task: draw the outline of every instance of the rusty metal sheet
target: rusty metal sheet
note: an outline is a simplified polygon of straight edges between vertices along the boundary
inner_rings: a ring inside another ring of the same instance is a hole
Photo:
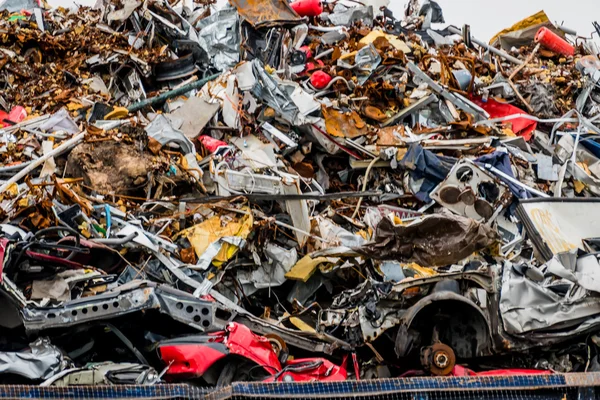
[[[326,132],[333,136],[349,138],[350,139],[366,135],[369,131],[365,122],[355,111],[342,112],[333,108],[324,106],[322,109],[324,120],[325,118]]]
[[[286,0],[231,0],[231,2],[237,9],[240,15],[256,28],[267,27],[284,24],[298,24],[303,20],[288,4]]]

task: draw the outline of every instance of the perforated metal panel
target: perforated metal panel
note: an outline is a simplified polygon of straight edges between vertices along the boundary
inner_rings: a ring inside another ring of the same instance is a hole
[[[8,385],[0,386],[0,399],[180,399],[233,400],[252,399],[350,399],[362,400],[373,399],[390,400],[394,399],[421,400],[469,400],[473,399],[496,400],[538,399],[575,400],[600,399],[600,373],[579,374],[495,377],[406,378],[363,381],[352,381],[325,383],[278,383],[274,384],[254,383],[236,383],[224,388],[201,388],[190,385],[170,385],[136,386],[54,387],[45,387],[18,385]]]

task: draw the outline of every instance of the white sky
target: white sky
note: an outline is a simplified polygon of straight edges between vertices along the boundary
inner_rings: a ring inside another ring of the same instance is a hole
[[[463,24],[470,24],[472,36],[482,40],[487,41],[500,31],[529,16],[543,9],[552,22],[564,25],[577,31],[579,35],[588,37],[593,30],[591,23],[595,20],[600,21],[600,0],[436,0],[443,10],[446,24],[451,24],[460,28]],[[402,0],[390,0],[390,9],[398,16],[402,15],[406,1]]]
[[[600,20],[600,0],[436,0],[443,10],[446,23],[460,27],[466,23],[470,24],[472,35],[487,42],[496,33],[529,16],[541,10],[545,10],[551,21],[560,24],[564,22],[565,26],[577,30],[579,35],[588,37],[593,29],[591,22],[595,20]],[[52,6],[69,6],[75,3],[83,5],[93,5],[96,0],[48,0]],[[396,16],[401,17],[407,0],[390,0],[390,7]]]

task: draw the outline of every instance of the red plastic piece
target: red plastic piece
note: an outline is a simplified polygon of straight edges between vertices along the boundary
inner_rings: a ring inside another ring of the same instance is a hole
[[[491,118],[499,118],[521,114],[527,114],[526,112],[516,107],[506,103],[499,102],[491,98],[486,103],[480,98],[474,98],[472,101],[489,113]],[[537,122],[524,118],[516,118],[507,121],[503,124],[508,125],[512,125],[512,130],[516,135],[524,137],[525,140],[530,141],[533,132],[537,126]]]
[[[545,47],[553,52],[567,56],[574,56],[574,47],[565,40],[544,26],[537,31],[535,38],[535,43],[541,43]]]
[[[2,276],[4,263],[4,259],[6,251],[7,248],[9,244],[9,240],[4,238],[0,238],[0,284],[2,281]]]
[[[493,370],[480,372],[476,372],[470,369],[463,367],[459,365],[455,365],[452,371],[451,376],[508,376],[531,375],[549,375],[553,372],[546,370],[524,369],[509,369]]]
[[[301,74],[304,76],[308,75],[308,72],[315,70],[315,69],[320,67],[324,67],[326,65],[320,60],[312,60],[314,61],[310,61],[306,62],[304,72]],[[313,54],[309,46],[302,46],[299,50],[305,53],[306,55],[307,60],[311,60],[313,58]]]
[[[8,113],[4,112],[5,111],[0,110],[0,128],[2,128],[11,125],[3,121],[8,120]]]
[[[12,125],[23,121],[27,117],[27,113],[24,107],[20,106],[14,106],[8,114],[5,112],[0,110],[0,127],[8,127]]]
[[[220,140],[211,137],[206,135],[203,135],[198,137],[199,142],[211,153],[214,153],[219,147],[224,146],[228,146],[228,144]]]
[[[307,58],[307,59],[311,59],[313,56],[312,51],[309,46],[301,46],[299,50],[305,53]]]
[[[27,117],[27,113],[24,107],[20,106],[14,106],[8,115],[8,119],[13,122],[17,123],[21,122]]]
[[[312,17],[319,16],[323,12],[323,8],[320,0],[297,0],[299,1],[291,2],[290,6],[296,13],[303,17]]]
[[[323,71],[318,70],[314,72],[311,76],[310,80],[313,87],[317,89],[323,89],[331,82],[332,78],[331,76]]]

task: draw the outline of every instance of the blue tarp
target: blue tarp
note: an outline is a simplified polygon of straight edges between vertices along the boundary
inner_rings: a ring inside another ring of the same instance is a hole
[[[476,159],[475,162],[476,163],[483,167],[483,164],[490,164],[497,169],[509,176],[515,178],[511,167],[510,158],[507,153],[497,151],[490,154],[482,156]],[[521,187],[499,177],[496,177],[506,183],[513,194],[520,199],[526,199],[532,197],[530,193]]]
[[[420,200],[427,203],[431,202],[429,195],[437,185],[438,185],[446,178],[450,171],[456,160],[448,157],[438,157],[432,152],[425,149],[419,144],[411,144],[406,154],[400,162],[399,165],[409,171],[411,179],[415,181],[423,180],[418,192],[413,194]]]

